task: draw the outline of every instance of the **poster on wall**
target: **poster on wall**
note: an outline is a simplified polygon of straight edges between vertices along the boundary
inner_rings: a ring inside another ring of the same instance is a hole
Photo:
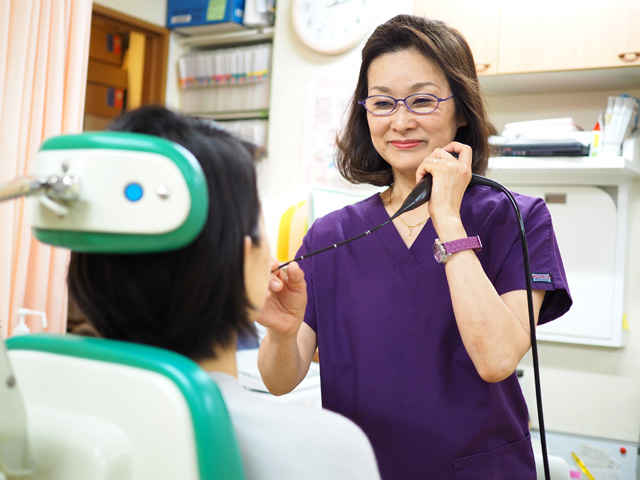
[[[316,77],[309,91],[319,92],[308,98],[307,113],[304,132],[304,157],[306,162],[307,182],[315,187],[342,189],[358,188],[342,178],[336,166],[337,150],[336,139],[346,123],[348,117],[352,88],[344,86],[354,82],[337,81],[335,77],[325,76]]]

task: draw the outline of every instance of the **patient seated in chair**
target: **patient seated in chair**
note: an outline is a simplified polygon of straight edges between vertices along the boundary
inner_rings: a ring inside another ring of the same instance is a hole
[[[229,411],[243,458],[245,474],[250,479],[379,479],[373,451],[364,433],[350,421],[332,412],[281,404],[261,394],[246,391],[237,381],[236,342],[239,335],[255,335],[254,323],[266,299],[272,259],[261,216],[252,147],[200,120],[181,116],[162,107],[144,107],[127,113],[112,124],[110,130],[142,133],[159,136],[184,146],[197,158],[205,174],[210,199],[206,224],[197,238],[184,248],[168,252],[137,254],[72,253],[68,278],[70,293],[97,332],[107,338],[146,344],[175,351],[196,361],[220,387]]]

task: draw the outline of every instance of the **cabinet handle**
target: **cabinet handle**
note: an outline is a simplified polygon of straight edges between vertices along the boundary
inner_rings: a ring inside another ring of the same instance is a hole
[[[624,62],[627,63],[631,63],[639,59],[640,57],[640,52],[623,52],[625,53],[621,53],[617,56]]]
[[[480,64],[476,64],[476,72],[478,73],[482,73],[488,70],[491,66],[491,64],[489,63],[478,63]]]

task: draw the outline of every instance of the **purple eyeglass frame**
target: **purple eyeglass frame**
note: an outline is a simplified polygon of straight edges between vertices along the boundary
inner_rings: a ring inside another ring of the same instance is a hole
[[[360,105],[369,113],[375,116],[389,116],[395,113],[398,109],[399,102],[403,103],[408,111],[417,115],[430,115],[438,109],[440,103],[454,97],[454,95],[445,98],[441,98],[433,94],[423,93],[418,93],[409,95],[403,98],[397,98],[387,95],[372,95],[356,102]],[[412,110],[407,103],[407,99],[416,95],[425,96],[429,96],[435,98],[437,101],[435,108],[431,111],[427,113],[422,113]],[[374,97],[382,97],[394,100],[394,107],[389,113],[381,114],[372,112],[366,108],[365,104],[368,99]]]

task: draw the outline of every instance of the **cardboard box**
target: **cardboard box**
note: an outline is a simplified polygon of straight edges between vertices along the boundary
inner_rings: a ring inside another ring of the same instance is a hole
[[[174,30],[187,35],[199,34],[207,32],[211,33],[238,30],[243,28],[244,0],[168,0],[167,9],[167,28]]]
[[[90,83],[103,85],[123,89],[128,89],[128,76],[127,71],[113,64],[104,63],[90,59],[88,67],[88,72],[87,81]]]
[[[125,106],[126,96],[126,90],[122,88],[112,87],[91,83],[87,84],[85,107],[85,114],[103,117],[112,118],[121,114]]]
[[[90,43],[90,58],[120,66],[122,62],[123,52],[123,47],[124,39],[122,34],[109,32],[92,25]]]

